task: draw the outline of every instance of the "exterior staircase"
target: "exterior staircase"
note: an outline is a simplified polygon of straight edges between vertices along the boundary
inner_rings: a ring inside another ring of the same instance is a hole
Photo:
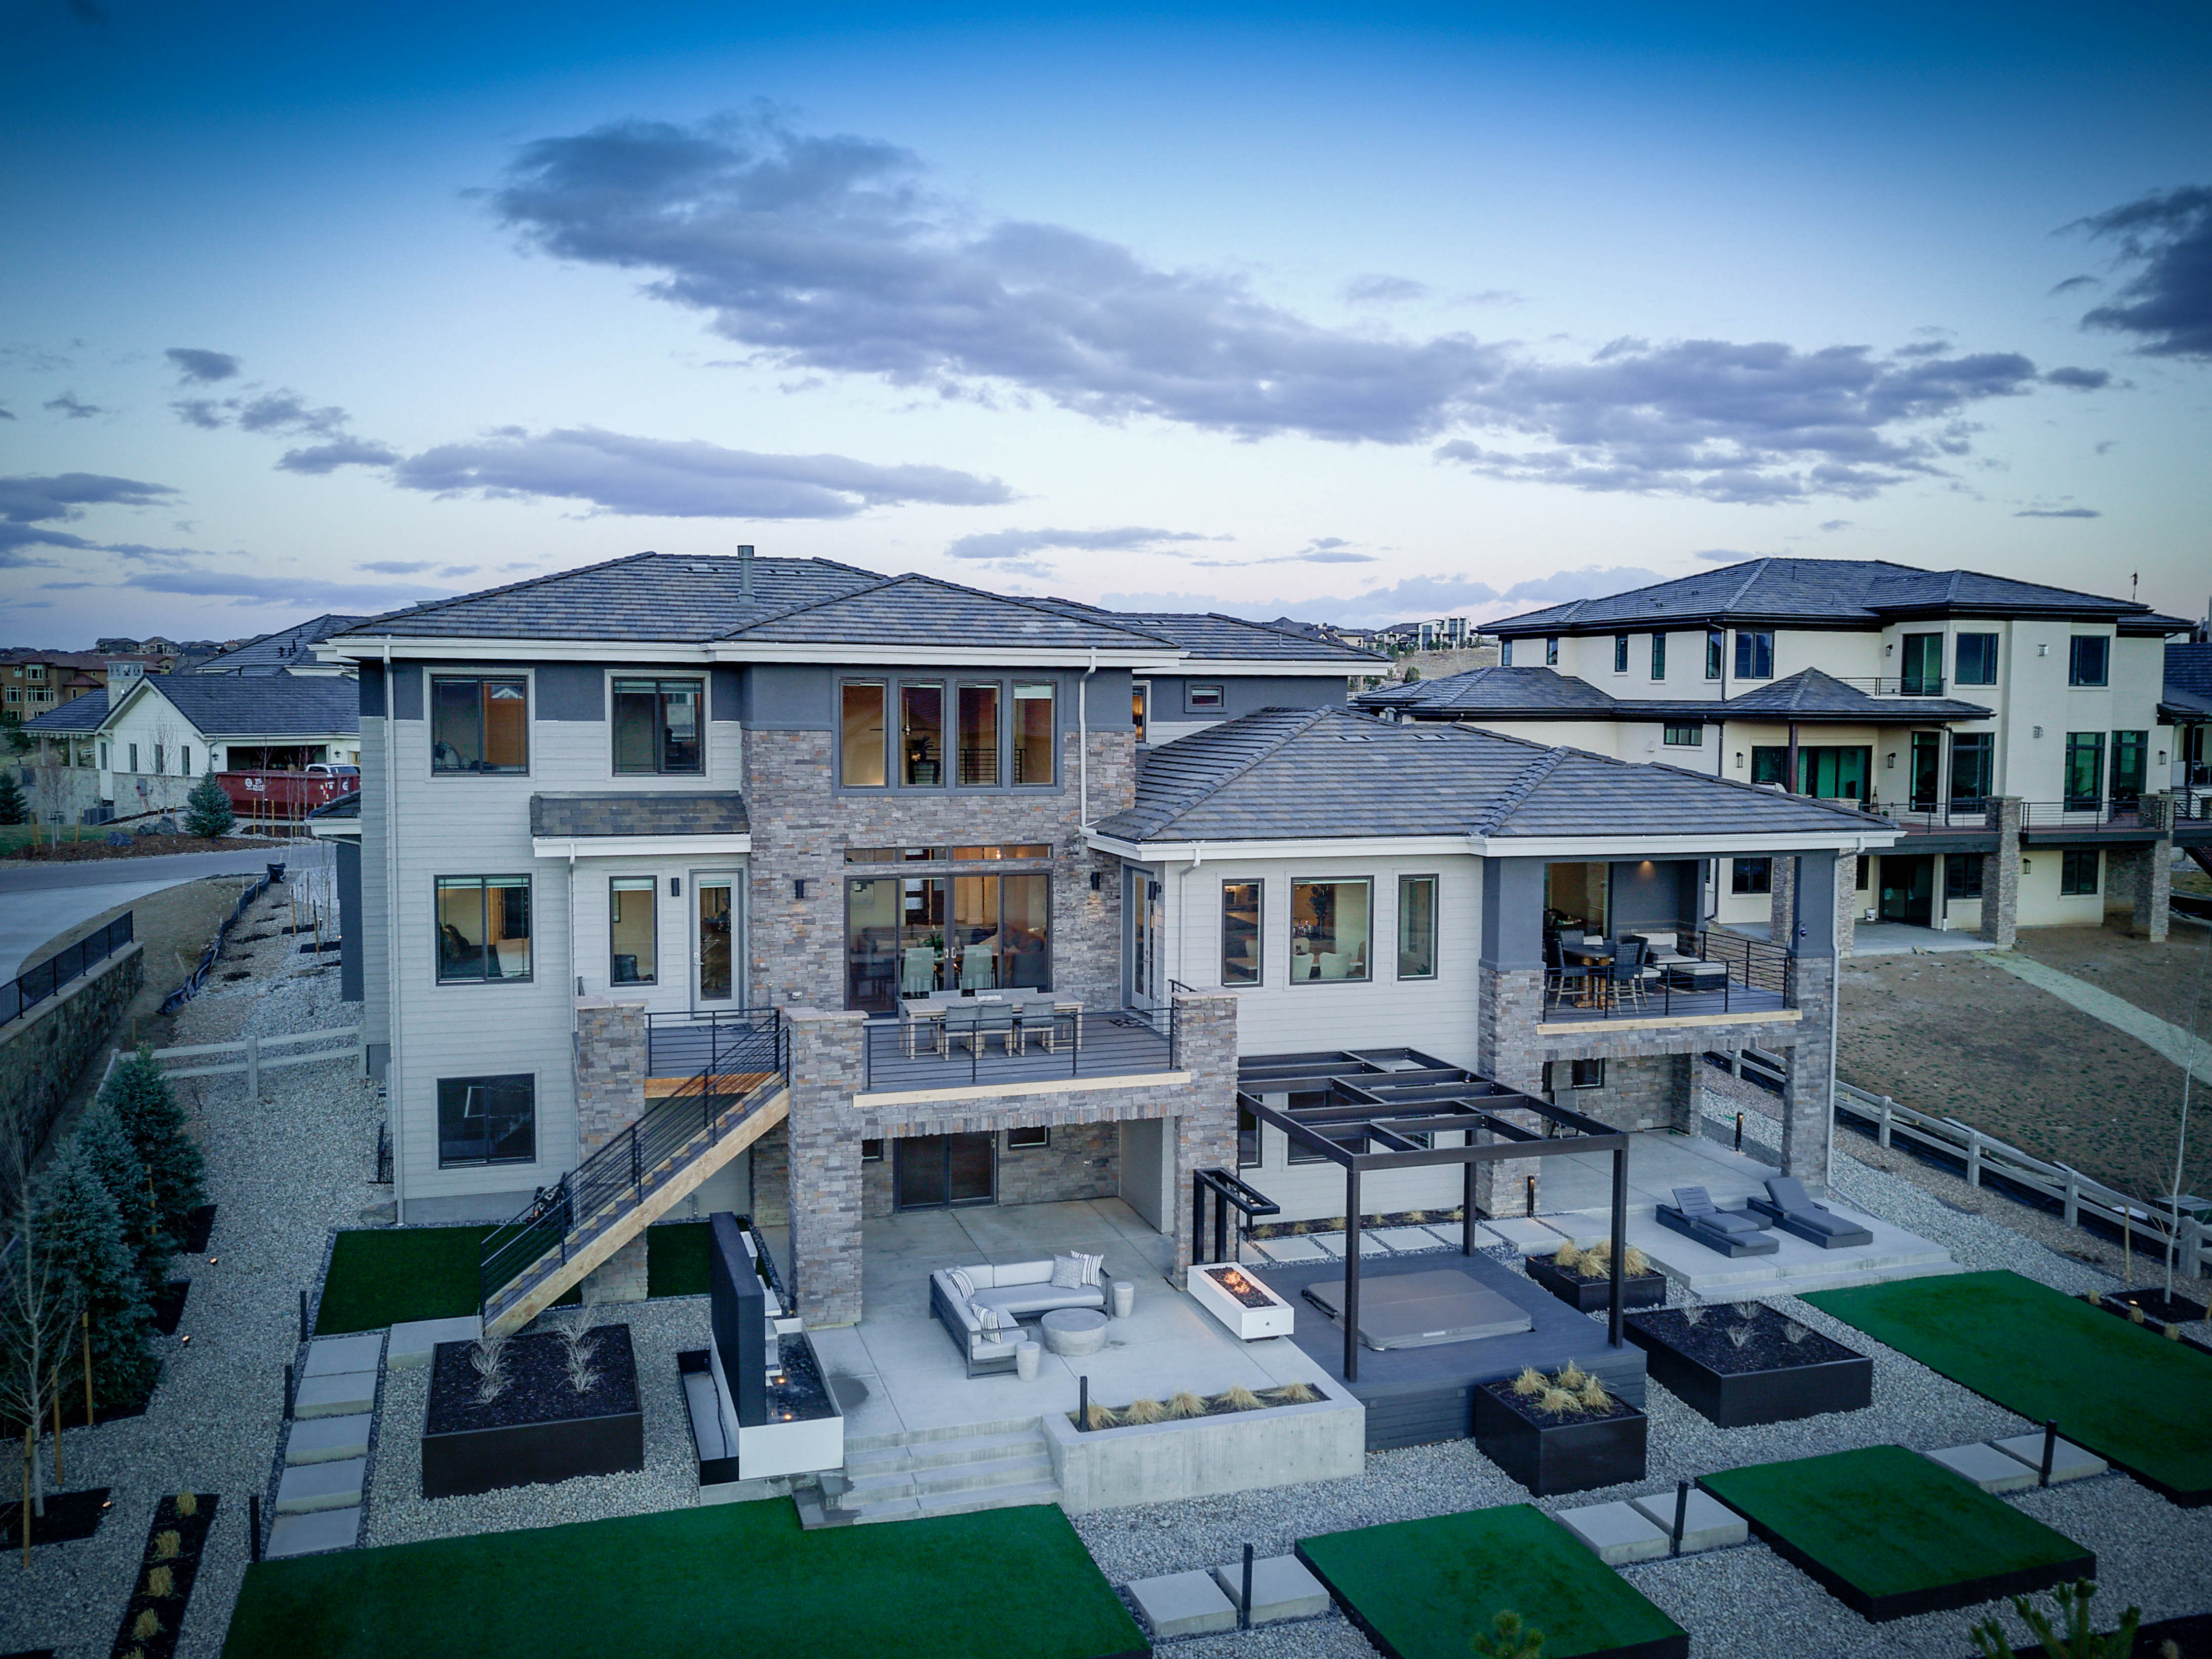
[[[1055,1503],[1061,1498],[1039,1419],[1032,1416],[894,1434],[848,1438],[843,1473],[823,1476],[821,1510],[814,1517],[802,1506],[802,1518],[819,1526],[894,1521],[1005,1507]]]
[[[508,1335],[520,1330],[788,1115],[788,1042],[781,1020],[771,1013],[758,1023],[731,1029],[701,1073],[663,1091],[644,1115],[550,1188],[541,1189],[527,1209],[486,1238],[480,1262],[481,1311],[485,1335]]]

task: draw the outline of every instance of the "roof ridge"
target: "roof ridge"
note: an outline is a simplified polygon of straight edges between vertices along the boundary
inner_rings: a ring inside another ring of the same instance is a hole
[[[902,576],[875,574],[875,580],[844,592],[803,599],[744,623],[713,637],[716,641],[729,640],[737,635],[824,605],[852,599],[877,591],[906,579]]]
[[[453,596],[445,599],[398,609],[366,617],[362,623],[341,631],[341,635],[365,630],[368,624],[444,609],[453,605],[506,595],[543,584],[660,556],[653,550],[647,550],[562,571],[550,572],[498,586]]]
[[[1048,598],[1035,599],[995,592],[924,573],[911,571],[885,577],[842,594],[825,596],[750,621],[714,637],[717,641],[732,641],[754,629],[824,605],[846,601],[899,584],[915,582],[1005,604],[1015,605],[1057,620],[1103,627],[1181,652],[1182,648],[1173,641],[1126,624],[1070,616]],[[1111,618],[1115,613],[1107,611],[1102,614]]]
[[[1565,747],[1550,748],[1533,762],[1522,776],[1506,789],[1472,828],[1471,833],[1486,836],[1495,834],[1508,817],[1566,759],[1571,751]]]
[[[1336,713],[1349,713],[1324,706],[1307,710],[1263,708],[1234,720],[1204,729],[1192,737],[1212,736],[1217,740],[1247,720],[1255,720],[1265,715],[1288,714],[1300,717],[1270,741],[1263,741],[1251,756],[1226,772],[1206,780],[1194,791],[1180,797],[1173,810],[1161,822],[1164,829],[1196,805],[1249,772],[1252,769],[1277,752],[1292,738],[1312,728],[1323,717]]]
[[[1773,562],[1771,556],[1759,558],[1753,562],[1753,569],[1733,595],[1722,608],[1722,614],[1725,615],[1740,604],[1753,585],[1764,575]]]

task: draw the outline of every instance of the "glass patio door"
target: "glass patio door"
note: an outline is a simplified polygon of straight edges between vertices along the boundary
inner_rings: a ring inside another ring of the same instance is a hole
[[[1166,977],[1162,963],[1164,931],[1164,887],[1159,879],[1135,868],[1125,871],[1126,949],[1125,958],[1127,988],[1131,1007],[1149,1009],[1157,1007],[1165,1000]]]
[[[700,1011],[730,1007],[740,1002],[735,987],[735,967],[738,954],[738,877],[729,874],[706,874],[693,877],[695,923],[694,955],[694,1006]]]
[[[995,1201],[994,1136],[988,1133],[908,1137],[894,1140],[896,1205],[901,1210],[988,1204]]]
[[[1911,807],[1916,811],[1928,811],[1936,809],[1939,798],[1942,746],[1942,734],[1935,732],[1916,732],[1911,734]]]

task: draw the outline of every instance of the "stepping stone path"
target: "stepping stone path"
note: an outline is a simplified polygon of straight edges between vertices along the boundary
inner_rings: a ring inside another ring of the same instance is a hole
[[[386,1348],[382,1332],[313,1340],[295,1390],[285,1446],[285,1469],[280,1480],[267,1554],[272,1559],[353,1547],[359,1540],[368,1455],[374,1435],[380,1364]]]
[[[1669,1533],[1627,1502],[1616,1501],[1554,1512],[1554,1518],[1607,1565],[1617,1566],[1666,1557],[1669,1554]]]
[[[1680,1551],[1684,1555],[1745,1543],[1749,1536],[1747,1520],[1706,1492],[1693,1487],[1688,1495]],[[1629,1500],[1632,1507],[1671,1537],[1678,1498],[1673,1491],[1642,1496]]]
[[[1998,1494],[2022,1490],[2037,1485],[2040,1455],[2040,1436],[2037,1436],[2036,1467],[2029,1467],[2018,1458],[1986,1443],[1979,1443],[1923,1453],[1926,1457],[1970,1480],[1987,1493]]]
[[[1482,1224],[1504,1243],[1513,1246],[1523,1256],[1553,1254],[1568,1241],[1564,1234],[1538,1220],[1522,1218],[1492,1218]]]
[[[2110,1467],[2105,1461],[2060,1437],[2056,1443],[2050,1480],[2054,1484],[2105,1474]],[[1996,1449],[2023,1462],[2040,1478],[2045,1436],[2039,1431],[1990,1442]]]
[[[1200,1570],[1133,1581],[1125,1587],[1155,1637],[1162,1639],[1231,1630],[1237,1626],[1237,1609],[1210,1573]]]
[[[1364,1237],[1371,1237],[1394,1252],[1408,1253],[1432,1251],[1442,1247],[1443,1241],[1426,1228],[1416,1226],[1402,1226],[1380,1229]]]
[[[1330,1258],[1330,1253],[1326,1251],[1310,1237],[1297,1236],[1258,1241],[1255,1247],[1271,1261],[1277,1262],[1314,1261]],[[1336,1254],[1340,1258],[1340,1246]]]
[[[1252,1606],[1249,1623],[1253,1625],[1318,1616],[1328,1611],[1332,1601],[1327,1589],[1295,1556],[1255,1559],[1253,1567]],[[1228,1598],[1233,1612],[1241,1602],[1243,1595],[1243,1565],[1241,1560],[1213,1568],[1212,1576]]]
[[[433,1361],[437,1343],[456,1341],[476,1342],[481,1336],[481,1318],[476,1315],[450,1318],[397,1323],[392,1326],[385,1351],[386,1368],[394,1370],[427,1366]]]

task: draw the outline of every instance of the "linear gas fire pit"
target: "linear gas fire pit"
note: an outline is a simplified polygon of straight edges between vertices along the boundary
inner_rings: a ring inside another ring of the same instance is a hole
[[[1249,1272],[1233,1263],[1192,1267],[1187,1277],[1188,1288],[1197,1301],[1236,1334],[1246,1340],[1292,1334],[1296,1314],[1291,1305]]]

